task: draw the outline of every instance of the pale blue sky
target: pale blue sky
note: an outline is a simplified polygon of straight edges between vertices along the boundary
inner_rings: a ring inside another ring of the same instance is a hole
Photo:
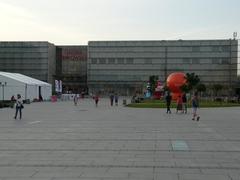
[[[0,41],[39,40],[45,40],[59,45],[84,44],[91,40],[164,40],[187,39],[226,39],[231,38],[234,31],[239,33],[240,25],[240,0],[159,0],[0,0]]]

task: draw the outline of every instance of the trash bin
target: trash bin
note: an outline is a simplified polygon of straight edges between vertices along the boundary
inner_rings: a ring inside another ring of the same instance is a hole
[[[127,103],[126,99],[123,99],[123,105],[126,106],[127,104]]]

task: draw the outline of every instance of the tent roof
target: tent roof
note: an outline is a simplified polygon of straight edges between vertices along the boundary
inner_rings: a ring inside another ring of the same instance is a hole
[[[1,72],[0,70],[0,76],[3,76],[8,78],[13,79],[20,82],[31,85],[43,85],[50,86],[51,84],[45,82],[29,77],[22,74],[17,73]]]

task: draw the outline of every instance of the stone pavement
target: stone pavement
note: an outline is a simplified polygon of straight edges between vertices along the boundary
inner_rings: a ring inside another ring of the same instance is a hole
[[[143,109],[127,108],[120,105],[116,107],[110,107],[108,99],[100,99],[100,106],[96,108],[92,99],[83,99],[76,108],[72,102],[42,103],[33,103],[25,106],[22,120],[13,120],[14,109],[0,109],[0,180],[73,180],[77,179],[88,180],[200,180],[240,180],[240,108],[224,108],[200,109],[201,117],[199,122],[191,121],[191,114],[166,114],[164,109]]]

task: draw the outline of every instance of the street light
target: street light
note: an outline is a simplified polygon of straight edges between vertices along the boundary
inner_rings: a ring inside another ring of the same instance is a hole
[[[7,84],[7,82],[0,82],[0,84],[2,87],[2,99],[4,102],[4,86],[8,85]]]

